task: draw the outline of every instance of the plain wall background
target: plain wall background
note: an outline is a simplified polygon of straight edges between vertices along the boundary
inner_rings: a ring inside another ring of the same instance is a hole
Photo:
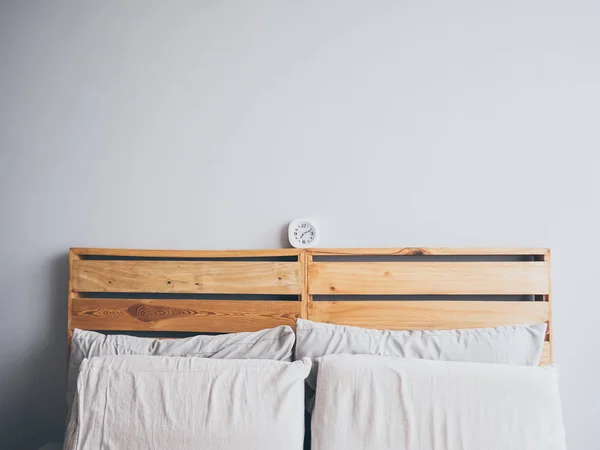
[[[204,249],[281,247],[282,233],[289,220],[305,215],[321,221],[324,246],[550,246],[553,251],[555,337],[569,447],[580,450],[599,448],[598,329],[600,306],[598,290],[600,119],[600,1],[360,1],[356,0],[144,2],[0,1],[0,448],[29,448],[62,436],[66,349],[67,248],[74,246]]]

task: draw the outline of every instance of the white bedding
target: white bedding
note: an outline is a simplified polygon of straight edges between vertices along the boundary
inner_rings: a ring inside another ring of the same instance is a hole
[[[82,361],[87,358],[117,355],[142,355],[188,357],[223,359],[265,359],[285,361],[291,361],[295,337],[293,330],[288,326],[280,326],[274,328],[251,332],[224,334],[214,336],[206,335],[199,335],[187,338],[167,340],[162,340],[150,338],[142,338],[125,335],[107,335],[87,330],[75,329],[71,343],[71,349],[69,361],[67,393],[68,419],[75,394],[78,373]]]
[[[491,328],[444,330],[413,330],[395,331],[370,329],[314,322],[297,318],[296,327],[296,342],[295,351],[296,359],[307,357],[314,361],[307,383],[309,387],[308,394],[307,411],[312,411],[313,393],[317,383],[318,363],[317,357],[333,354],[361,354],[437,360],[475,362],[537,366],[540,360],[546,332],[546,324],[516,325]]]
[[[451,362],[395,358],[366,355],[333,355],[320,358],[315,409],[312,418],[312,450],[548,450],[566,450],[558,389],[556,368],[550,367],[533,367],[478,363]]]
[[[85,360],[81,367],[73,411],[67,432],[65,450],[146,450],[150,449],[171,450],[209,449],[214,450],[302,450],[304,435],[304,381],[310,370],[311,362],[307,359],[290,363],[266,360],[217,360],[197,358],[142,356],[110,356]]]

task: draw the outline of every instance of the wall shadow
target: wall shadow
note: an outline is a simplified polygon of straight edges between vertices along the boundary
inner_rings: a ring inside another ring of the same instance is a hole
[[[288,237],[288,225],[287,223],[281,227],[279,234],[279,246],[282,248],[290,248],[292,247],[289,242]]]
[[[0,408],[0,417],[2,441],[0,447],[8,449],[36,449],[50,441],[63,441],[66,409],[67,337],[68,253],[63,252],[48,259],[40,271],[42,277],[31,282],[40,284],[27,290],[27,294],[40,296],[32,300],[39,303],[40,307],[31,309],[32,313],[44,314],[44,318],[35,317],[35,323],[44,325],[32,327],[32,335],[28,339],[29,348],[25,348],[21,355],[11,361],[3,361],[8,386],[3,387],[8,390],[7,403]],[[23,343],[14,347],[24,348]]]

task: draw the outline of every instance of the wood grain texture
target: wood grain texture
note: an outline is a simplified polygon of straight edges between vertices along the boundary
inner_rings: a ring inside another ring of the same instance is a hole
[[[309,292],[314,295],[322,294],[393,295],[495,295],[499,294],[510,295],[547,294],[549,290],[549,282],[548,263],[542,262],[315,262],[309,265]]]
[[[553,345],[553,331],[552,308],[552,297],[551,264],[551,252],[549,248],[545,254],[544,253],[543,259],[548,265],[548,274],[549,287],[547,295],[544,296],[544,300],[548,302],[550,309],[549,308],[550,314],[548,326],[548,339],[550,343],[549,352],[548,357],[551,364],[554,360]]]
[[[293,248],[254,250],[154,250],[132,249],[91,248],[72,248],[71,251],[77,255],[84,256],[101,256],[153,258],[246,258],[268,257],[295,256],[300,254],[303,250]]]
[[[542,248],[497,248],[457,249],[408,247],[376,249],[288,249],[262,250],[188,251],[116,249],[72,249],[69,256],[70,273],[68,305],[68,332],[70,338],[73,328],[119,331],[194,332],[228,332],[251,331],[282,325],[294,326],[296,317],[304,317],[312,320],[371,328],[392,329],[441,329],[491,327],[504,325],[549,322],[550,330],[544,348],[542,364],[552,363],[553,340],[551,314],[550,251]],[[533,262],[420,262],[313,262],[313,255],[341,256],[424,255],[528,255],[537,257]],[[138,299],[108,298],[80,298],[88,292],[112,292],[111,297],[119,297],[119,293],[155,294],[233,294],[296,295],[299,301]],[[542,295],[543,302],[472,301],[467,297],[462,301],[385,300],[385,295]],[[314,301],[313,294],[382,295],[379,301]],[[264,258],[296,256],[298,261],[230,260],[220,262],[218,258]],[[181,261],[176,258],[208,258],[212,261]],[[87,259],[95,255],[104,259]],[[117,259],[130,257],[151,259]]]
[[[549,321],[549,304],[545,302],[510,302],[488,301],[314,301],[309,306],[309,319],[315,321],[361,327],[394,330],[421,329],[433,330],[448,329],[494,327],[508,325],[541,323]]]
[[[545,254],[549,250],[545,248],[496,248],[492,247],[488,248],[438,248],[416,247],[405,247],[401,248],[327,248],[309,249],[308,252],[316,256],[328,255],[333,256],[355,255],[360,256],[381,256],[396,255],[400,256],[413,255],[452,256],[480,256],[484,255],[488,256],[501,255],[507,256],[512,255],[523,255],[540,256]]]
[[[85,256],[149,257],[168,258],[209,258],[232,257],[258,257],[281,256],[294,256],[304,252],[314,255],[361,255],[365,256],[390,255],[436,255],[440,256],[449,255],[531,255],[542,256],[547,252],[548,248],[446,248],[412,247],[378,248],[333,248],[299,249],[291,248],[251,250],[168,250],[136,249],[92,248],[75,248],[71,249],[75,254]]]
[[[302,292],[300,296],[301,306],[301,318],[308,319],[308,301],[309,297],[308,288],[308,277],[307,275],[308,265],[311,259],[310,255],[306,252],[302,252],[299,256],[299,261],[301,265],[302,269]]]
[[[141,331],[222,332],[233,332],[254,331],[284,325],[295,326],[295,319],[300,316],[301,302],[295,301],[178,300],[95,299],[73,298],[71,323],[75,328],[95,330]]]
[[[277,262],[255,261],[248,262],[230,261],[154,261],[122,260],[88,260],[83,259],[73,261],[71,277],[73,292],[118,292],[141,293],[175,293],[252,294],[301,294],[302,286],[301,265],[297,262]]]
[[[68,313],[67,324],[67,355],[71,354],[70,353],[71,341],[73,333],[74,328],[72,324],[72,305],[73,299],[76,295],[72,289],[72,283],[73,263],[74,261],[79,259],[79,255],[78,255],[72,251],[69,251],[69,273],[68,290],[67,309]]]
[[[551,342],[546,341],[544,344],[540,361],[540,365],[547,365],[552,364],[553,360],[552,353],[552,346]]]

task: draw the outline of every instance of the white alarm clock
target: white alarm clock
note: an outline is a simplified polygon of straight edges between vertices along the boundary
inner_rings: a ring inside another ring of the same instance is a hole
[[[291,245],[296,248],[303,248],[316,247],[320,237],[320,232],[318,224],[314,219],[302,219],[297,219],[290,222],[288,229],[288,238]]]

